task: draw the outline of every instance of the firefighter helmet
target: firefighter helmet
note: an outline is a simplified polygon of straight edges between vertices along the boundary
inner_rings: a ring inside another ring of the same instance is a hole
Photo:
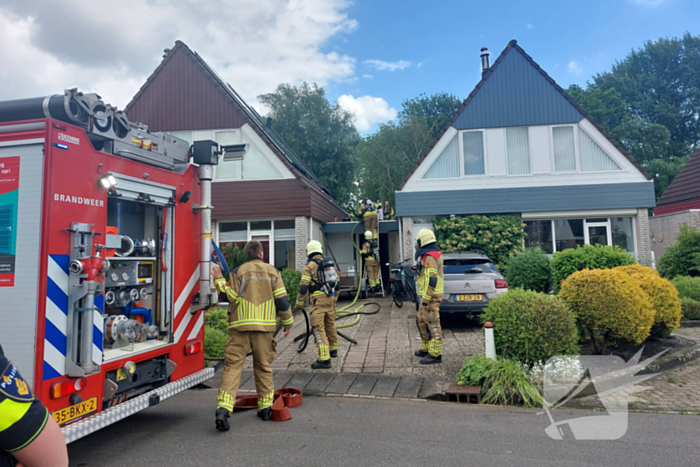
[[[366,209],[372,210],[374,209],[374,205],[372,201],[370,199],[366,199],[364,202]]]
[[[307,245],[307,256],[309,256],[314,253],[323,254],[323,249],[322,245],[319,241],[315,240],[311,240]]]
[[[428,244],[436,242],[436,238],[434,232],[426,228],[422,228],[418,233],[416,240],[418,247],[420,248]]]
[[[371,240],[373,237],[372,231],[368,230],[367,230],[364,235],[366,240]]]

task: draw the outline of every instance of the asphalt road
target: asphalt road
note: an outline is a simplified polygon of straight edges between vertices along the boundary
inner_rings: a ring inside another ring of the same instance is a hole
[[[215,390],[191,390],[69,445],[71,466],[229,466],[376,466],[385,465],[574,466],[610,465],[621,466],[675,466],[698,465],[700,456],[700,417],[680,415],[631,414],[627,435],[616,441],[551,440],[544,431],[550,420],[535,410],[472,406],[453,403],[406,400],[378,400],[342,397],[306,397],[301,407],[292,409],[293,419],[284,423],[261,422],[253,411],[235,412],[231,431],[219,434],[214,427]],[[598,413],[567,410],[554,413],[557,420]]]

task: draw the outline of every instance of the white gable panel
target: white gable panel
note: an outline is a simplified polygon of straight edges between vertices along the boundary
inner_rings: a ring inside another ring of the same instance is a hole
[[[620,166],[606,153],[593,140],[585,131],[579,131],[579,148],[581,171],[586,172],[595,172],[621,170]]]
[[[551,157],[550,159],[549,126],[533,126],[529,128],[530,134],[530,142],[532,154],[532,174],[548,174],[552,172]]]
[[[487,148],[487,156],[488,160],[487,169],[488,169],[487,174],[491,176],[496,176],[507,175],[507,165],[505,149],[505,129],[503,128],[485,129],[485,136]]]
[[[458,132],[454,127],[450,127],[440,139],[428,154],[425,159],[411,176],[406,183],[403,190],[410,191],[410,186],[417,184],[419,184],[426,173],[432,166],[435,161],[453,139]],[[441,182],[441,179],[431,179],[430,182]]]
[[[583,119],[579,124],[579,138],[581,137],[581,133],[584,132],[620,167],[622,172],[629,172],[629,175],[624,175],[617,171],[617,173],[612,173],[611,175],[618,178],[622,177],[621,181],[635,181],[647,181],[647,179],[631,161],[625,157],[588,119]],[[602,172],[601,174],[595,176],[603,176]]]
[[[433,163],[422,178],[425,179],[440,179],[460,177],[461,173],[460,166],[459,140],[455,135],[442,152]]]
[[[294,178],[293,174],[287,168],[277,156],[247,123],[241,129],[241,142],[249,144],[248,151],[242,163],[242,179],[246,180],[267,179]]]

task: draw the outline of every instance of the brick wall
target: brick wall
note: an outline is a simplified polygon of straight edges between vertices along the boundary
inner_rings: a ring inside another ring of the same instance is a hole
[[[636,245],[637,261],[641,264],[647,266],[652,266],[651,248],[651,244],[649,230],[649,223],[648,210],[643,208],[638,210],[635,218],[636,240]]]
[[[686,224],[692,227],[700,228],[700,212],[696,210],[687,210],[664,215],[654,216],[649,219],[649,233],[646,240],[650,240],[651,248],[657,261],[664,253],[667,247],[675,243],[680,230],[680,225]]]
[[[295,260],[296,264],[296,270],[301,271],[306,262],[307,255],[306,252],[306,247],[309,240],[309,217],[303,216],[297,216],[295,219],[295,226],[296,256]]]
[[[403,259],[412,259],[414,255],[414,250],[412,238],[413,217],[402,217],[400,219],[402,232],[403,252]]]

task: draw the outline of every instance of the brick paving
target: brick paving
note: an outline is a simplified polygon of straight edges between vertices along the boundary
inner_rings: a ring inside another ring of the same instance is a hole
[[[350,309],[356,309],[361,302],[374,301],[379,302],[382,307],[378,314],[362,316],[359,324],[338,330],[356,340],[358,344],[352,344],[343,338],[339,340],[338,358],[332,359],[332,369],[316,370],[315,373],[368,373],[377,375],[418,376],[427,376],[453,380],[466,357],[482,352],[484,348],[483,334],[479,323],[467,321],[464,317],[443,316],[443,364],[421,365],[413,353],[421,347],[415,320],[415,306],[411,303],[406,303],[401,309],[392,304],[391,297],[377,297],[361,301]],[[316,348],[312,337],[304,353],[297,353],[297,343],[292,339],[305,331],[304,318],[300,315],[295,318],[295,326],[288,338],[277,337],[277,356],[271,365],[274,371],[310,372],[310,364],[316,360]],[[252,369],[252,357],[247,357],[245,368]],[[353,317],[339,320],[337,324],[352,322]],[[340,301],[339,307],[349,303]]]
[[[633,395],[639,400],[629,403],[629,410],[656,412],[667,412],[700,414],[700,360],[696,360],[675,369],[665,372],[638,385],[647,389]],[[590,396],[572,401],[567,406],[583,408],[603,408],[596,396]],[[700,328],[680,328],[673,333],[700,343]]]

